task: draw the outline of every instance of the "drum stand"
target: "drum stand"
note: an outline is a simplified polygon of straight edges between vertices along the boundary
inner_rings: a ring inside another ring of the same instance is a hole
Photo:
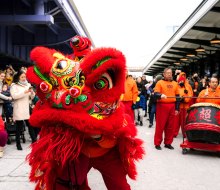
[[[182,154],[187,154],[188,150],[187,148],[194,150],[194,149],[203,150],[209,151],[218,152],[218,153],[220,157],[220,145],[218,144],[210,144],[204,143],[194,142],[190,142],[187,140],[183,140],[183,143],[180,144],[180,146],[182,149]]]

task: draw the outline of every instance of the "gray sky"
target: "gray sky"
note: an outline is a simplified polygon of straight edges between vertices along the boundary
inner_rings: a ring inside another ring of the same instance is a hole
[[[133,67],[145,67],[172,35],[174,30],[181,26],[182,24],[203,0],[73,0],[87,28],[96,47],[114,47],[122,51],[126,58],[128,68]]]

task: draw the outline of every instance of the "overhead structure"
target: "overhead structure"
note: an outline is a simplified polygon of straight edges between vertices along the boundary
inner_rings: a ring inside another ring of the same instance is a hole
[[[196,69],[204,69],[204,74],[210,73],[210,65],[206,65],[208,63],[212,64],[211,67],[212,72],[217,70],[219,73],[220,55],[219,57],[220,41],[220,4],[219,0],[204,0],[182,25],[177,31],[168,41],[143,70],[143,74],[153,76],[162,73],[165,67],[170,66],[177,69],[183,69],[187,71],[191,72]],[[198,64],[202,62],[199,66]]]
[[[76,35],[88,36],[91,39],[77,9],[72,0],[15,0],[1,0],[0,13],[0,59],[1,63],[0,68],[7,64],[11,64],[17,67],[21,65],[27,65],[31,64],[29,54],[32,48],[36,46],[47,46],[66,53],[72,53],[72,50],[69,45],[69,39]]]

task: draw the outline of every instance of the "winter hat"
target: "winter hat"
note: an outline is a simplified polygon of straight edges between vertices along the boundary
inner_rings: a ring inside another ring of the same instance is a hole
[[[163,78],[163,76],[159,74],[159,76],[158,74],[155,78],[156,83],[157,82]]]

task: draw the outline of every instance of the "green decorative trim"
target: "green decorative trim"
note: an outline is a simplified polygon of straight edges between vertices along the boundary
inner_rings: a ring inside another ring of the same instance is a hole
[[[77,98],[81,101],[79,102],[83,102],[87,100],[87,96],[85,95],[81,95]]]
[[[88,111],[89,115],[93,114],[94,110],[94,108],[92,108]]]
[[[82,95],[78,96],[78,97],[74,99],[74,102],[75,104],[79,102],[83,102],[87,100],[87,96],[85,95]]]
[[[101,89],[105,87],[106,83],[102,80],[100,79],[97,83],[101,84],[101,87],[98,89]]]
[[[77,85],[79,84],[79,78],[81,71],[80,69],[76,74],[75,80],[76,78],[76,80],[74,84]]]
[[[96,63],[97,64],[93,66],[92,69],[93,70],[97,69],[97,68],[103,64],[105,62],[111,59],[111,57],[106,57],[102,59]]]
[[[51,96],[51,94],[49,93],[47,94],[46,95],[46,99],[49,99]]]
[[[69,95],[67,95],[65,99],[66,104],[69,105],[71,101],[70,102],[71,96]]]
[[[59,108],[63,108],[62,103],[57,104],[53,103],[53,107]]]
[[[49,82],[50,82],[50,79],[46,76],[41,73],[37,66],[34,66],[34,70],[37,75],[38,76],[43,80]]]

